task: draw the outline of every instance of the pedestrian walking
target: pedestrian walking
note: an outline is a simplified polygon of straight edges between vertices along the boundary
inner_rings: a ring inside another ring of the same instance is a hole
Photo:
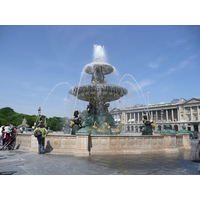
[[[46,128],[45,127],[44,123],[41,122],[39,125],[39,127],[34,130],[34,135],[39,132],[41,135],[39,136],[37,136],[38,144],[38,154],[44,154],[45,152],[44,146],[45,142],[45,137],[47,136],[48,132]]]

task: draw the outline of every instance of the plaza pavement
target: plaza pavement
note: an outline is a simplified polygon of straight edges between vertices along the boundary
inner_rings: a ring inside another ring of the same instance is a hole
[[[6,150],[0,151],[0,175],[199,175],[198,170],[197,172],[198,163],[194,163],[190,161],[190,150],[182,150],[177,154],[167,154],[163,153],[145,154],[119,155],[92,155],[88,157],[78,157],[71,155],[58,154],[48,153],[39,155],[35,153],[24,151],[18,149],[10,151]],[[197,140],[191,140],[191,144],[193,145],[199,141]]]

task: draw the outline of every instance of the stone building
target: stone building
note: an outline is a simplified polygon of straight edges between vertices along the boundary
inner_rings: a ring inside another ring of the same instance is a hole
[[[146,106],[140,106],[124,107],[111,109],[110,112],[113,115],[116,125],[121,123],[125,124],[126,131],[131,132],[140,132],[139,126],[143,125],[142,119],[143,120],[142,116],[143,112],[147,113],[149,119],[152,118],[156,126],[156,129],[163,130],[167,124],[171,126],[171,128],[177,131],[182,130],[182,125],[186,126],[186,129],[190,131],[200,131],[200,99],[196,98],[193,98],[188,100],[180,99],[171,103],[163,103]]]

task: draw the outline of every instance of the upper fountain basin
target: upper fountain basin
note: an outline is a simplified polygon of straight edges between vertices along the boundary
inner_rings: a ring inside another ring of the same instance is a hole
[[[101,62],[92,62],[94,63],[87,64],[84,69],[85,72],[89,74],[92,74],[92,76],[95,72],[95,70],[100,71],[101,71],[102,74],[105,75],[112,73],[114,71],[114,67],[107,63]]]
[[[95,101],[98,101],[109,102],[117,100],[122,97],[128,93],[128,90],[122,87],[114,85],[106,84],[87,84],[83,85],[77,86],[71,88],[69,92],[71,94],[78,98],[78,99],[92,103]]]

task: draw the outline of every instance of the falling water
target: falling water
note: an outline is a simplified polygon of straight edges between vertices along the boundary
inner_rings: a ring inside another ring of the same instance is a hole
[[[150,115],[148,106],[145,99],[144,95],[139,84],[135,78],[130,74],[126,74],[120,79],[119,84],[120,85],[122,80],[127,76],[129,76],[134,80],[137,85],[140,92],[143,98],[144,103],[145,103],[148,114],[148,117]],[[133,84],[131,84],[131,83],[127,81],[126,83],[128,83],[132,85],[133,86]],[[137,88],[136,91],[138,92]],[[141,98],[140,94],[139,97]],[[134,87],[135,89],[135,86]]]
[[[72,112],[73,112],[76,110],[76,106],[78,98],[77,99],[79,89],[83,76],[85,72],[84,69],[83,69],[81,73],[81,75],[78,86],[77,91],[75,96],[76,98],[75,99],[74,108]],[[73,113],[72,114],[73,117]]]
[[[43,108],[47,100],[56,87],[60,86],[61,85],[66,84],[70,86],[71,88],[71,85],[67,82],[61,82],[57,84],[56,84],[49,93],[44,101],[42,105]]]

